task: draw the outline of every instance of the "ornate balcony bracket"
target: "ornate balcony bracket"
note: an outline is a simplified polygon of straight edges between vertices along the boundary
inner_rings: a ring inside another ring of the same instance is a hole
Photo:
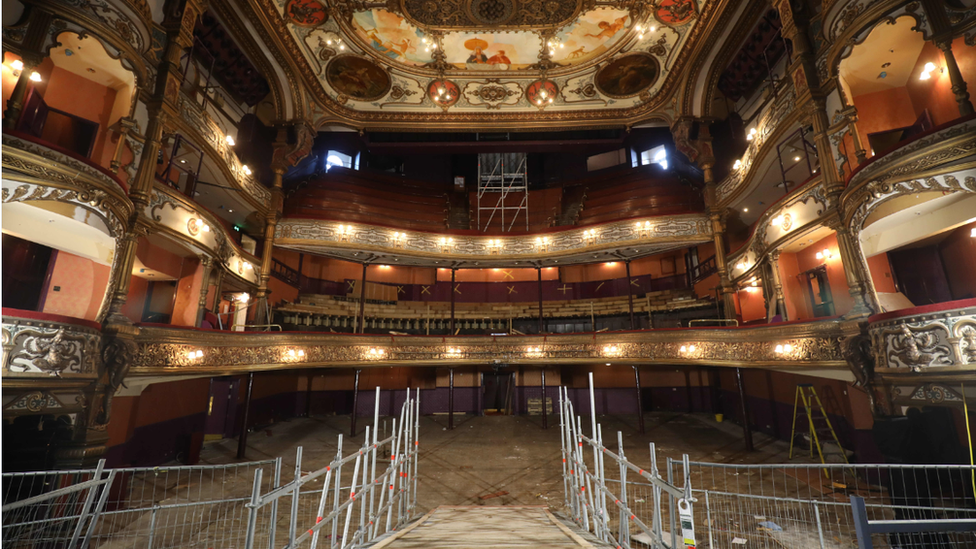
[[[779,325],[774,327],[700,330],[696,329],[546,336],[465,337],[417,336],[367,336],[297,333],[224,333],[171,328],[144,327],[137,338],[138,349],[130,375],[153,375],[220,374],[256,370],[323,367],[418,366],[442,364],[446,359],[458,364],[484,365],[505,364],[698,364],[719,366],[793,368],[848,368],[841,349],[841,342],[849,328],[837,321]]]
[[[59,321],[17,317],[4,315],[2,319],[3,375],[5,384],[10,378],[58,378],[65,379],[76,378],[95,379],[98,374],[99,355],[101,342],[101,334],[98,329],[92,326]]]
[[[868,329],[876,356],[875,372],[883,374],[900,374],[971,373],[976,371],[976,300],[971,299],[907,310],[903,316],[897,312],[882,315],[871,319]]]
[[[596,254],[609,262],[620,258],[615,255],[606,255],[606,252],[625,251],[627,256],[653,254],[711,240],[711,224],[705,214],[684,214],[680,215],[643,218],[533,235],[497,237],[476,237],[464,235],[442,235],[417,231],[400,231],[373,225],[302,219],[282,219],[277,226],[275,241],[276,246],[342,257],[355,261],[364,257],[352,255],[363,251],[383,255],[409,257],[412,264],[428,264],[432,267],[446,264],[492,266],[547,264],[557,261],[559,266],[576,263],[593,263]]]

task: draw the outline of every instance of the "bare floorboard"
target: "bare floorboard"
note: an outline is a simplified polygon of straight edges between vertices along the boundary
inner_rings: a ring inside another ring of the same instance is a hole
[[[443,506],[437,508],[410,528],[377,544],[373,549],[408,549],[421,548],[438,549],[445,548],[511,549],[533,547],[569,548],[595,547],[557,521],[544,506],[505,506],[495,507],[473,506]]]

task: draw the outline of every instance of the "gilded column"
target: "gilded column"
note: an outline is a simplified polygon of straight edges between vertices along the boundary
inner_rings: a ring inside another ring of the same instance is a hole
[[[207,298],[209,292],[210,280],[212,275],[213,259],[208,256],[200,256],[200,268],[203,270],[201,280],[201,286],[199,295],[197,315],[195,325],[197,327],[201,327],[205,315]]]
[[[947,72],[950,79],[951,89],[955,97],[958,107],[961,116],[966,116],[974,113],[974,107],[970,100],[970,95],[967,90],[967,84],[964,79],[953,54],[952,49],[952,42],[951,38],[947,38],[936,42],[937,47],[942,50],[945,59]]]
[[[281,167],[273,167],[274,176],[271,191],[271,205],[268,210],[265,219],[265,232],[262,252],[259,284],[256,294],[257,300],[257,308],[255,316],[257,325],[270,324],[272,319],[268,315],[268,285],[271,273],[274,239],[277,222],[281,214],[283,176],[286,170]]]
[[[3,129],[15,129],[18,123],[25,104],[27,90],[31,73],[43,60],[46,56],[42,51],[53,16],[48,12],[32,7],[29,16],[29,22],[22,45],[20,53],[23,67],[3,113]]]
[[[769,253],[769,263],[773,281],[775,305],[776,314],[780,314],[784,322],[789,320],[784,298],[783,287],[779,263],[780,252],[777,250]]]

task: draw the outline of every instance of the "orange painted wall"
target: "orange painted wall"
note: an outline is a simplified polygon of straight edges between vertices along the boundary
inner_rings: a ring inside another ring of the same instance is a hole
[[[161,272],[175,278],[180,276],[182,268],[183,258],[177,255],[152,244],[144,238],[140,238],[138,242],[136,254],[140,261],[147,267]]]
[[[897,292],[894,279],[892,275],[891,268],[887,253],[882,253],[866,259],[876,292],[881,293],[893,293]],[[976,269],[976,265],[972,268]]]
[[[203,269],[199,260],[187,258],[184,262],[177,288],[171,320],[171,324],[178,326],[195,326],[202,282]]]
[[[279,303],[283,301],[294,303],[299,295],[299,289],[273,276],[268,280],[268,289],[270,290],[269,299],[273,303]]]
[[[797,266],[800,272],[807,271],[825,263],[836,315],[843,315],[850,311],[853,305],[853,300],[849,293],[847,281],[839,254],[837,243],[835,235],[830,235],[810,245],[796,254]],[[832,258],[826,261],[818,260],[815,256],[817,252],[826,248],[832,252]]]
[[[919,80],[926,62],[931,62],[942,69],[946,66],[943,53],[932,42],[926,42],[906,85],[913,104],[916,117],[928,109],[934,125],[940,125],[958,118],[960,114],[951,86],[951,82],[947,71],[934,71],[928,80]],[[976,49],[966,45],[963,38],[957,38],[952,45],[952,51],[965,81],[972,82],[976,79]]]
[[[631,273],[632,277],[649,275],[655,278],[675,276],[686,272],[684,256],[685,250],[675,252],[656,255],[635,260],[631,262]],[[620,278],[626,277],[626,267],[623,261],[610,261],[588,265],[561,267],[562,281],[570,283],[596,281]],[[704,260],[710,254],[699,257]]]
[[[855,96],[853,101],[858,113],[858,131],[860,135],[862,144],[866,149],[868,157],[872,156],[868,139],[868,134],[912,125],[917,118],[910,94],[904,86],[872,93]],[[874,151],[880,153],[883,151]]]
[[[58,251],[46,291],[42,312],[90,320],[95,320],[108,284],[111,267],[62,251]],[[59,290],[55,291],[56,286]]]
[[[767,312],[765,302],[761,288],[757,287],[754,291],[744,289],[737,293],[739,306],[739,311],[742,322],[749,322],[766,318]]]
[[[149,280],[135,276],[131,276],[129,289],[126,302],[122,309],[122,313],[128,318],[134,322],[140,322],[145,305],[146,293],[147,295]]]
[[[109,436],[108,447],[123,443],[131,437],[133,432],[137,428],[165,421],[205,412],[209,395],[210,378],[194,379],[154,384],[145,388],[139,396],[118,397],[114,398],[111,418],[107,431]]]
[[[961,299],[976,296],[976,238],[969,236],[976,227],[976,223],[971,223],[965,226],[957,228],[939,247],[953,299]]]
[[[116,91],[53,65],[49,57],[40,65],[43,81],[37,86],[48,106],[99,124],[98,132],[92,152],[91,160],[107,168],[114,154],[114,147],[111,142],[108,129],[113,121],[109,119],[116,100]]]
[[[805,283],[798,278],[800,271],[798,266],[796,254],[783,252],[780,256],[779,262],[780,274],[783,287],[784,299],[789,320],[795,320],[810,319],[812,315],[806,295]]]

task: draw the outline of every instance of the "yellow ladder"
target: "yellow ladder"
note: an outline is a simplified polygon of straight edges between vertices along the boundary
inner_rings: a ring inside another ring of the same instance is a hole
[[[797,419],[802,413],[806,415],[811,442],[810,447],[810,457],[813,458],[813,450],[815,446],[822,463],[826,464],[822,447],[820,441],[820,436],[828,432],[840,450],[841,455],[845,463],[849,463],[847,456],[825,411],[823,405],[812,384],[799,384],[796,388],[794,407],[794,415],[792,427],[789,459],[793,458],[794,443],[797,432]],[[819,417],[814,417],[814,412],[819,412]],[[799,406],[802,401],[803,411],[801,412]],[[823,425],[815,423],[822,421]]]

